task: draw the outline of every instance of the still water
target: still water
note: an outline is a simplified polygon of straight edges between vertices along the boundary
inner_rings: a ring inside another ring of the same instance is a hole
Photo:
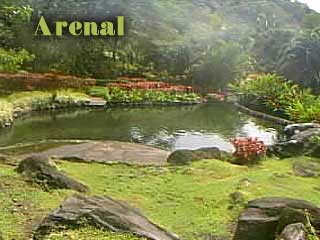
[[[210,147],[215,146],[227,151],[233,151],[229,139],[238,136],[248,136],[257,137],[262,140],[267,144],[272,144],[276,139],[278,126],[263,122],[239,112],[233,105],[226,103],[214,103],[205,105],[170,107],[119,108],[82,110],[63,112],[48,112],[25,117],[17,120],[12,128],[0,130],[0,146],[13,145],[12,144],[34,142],[49,139],[84,139],[128,141],[138,143],[142,143],[171,150],[180,149],[196,149],[202,147]]]

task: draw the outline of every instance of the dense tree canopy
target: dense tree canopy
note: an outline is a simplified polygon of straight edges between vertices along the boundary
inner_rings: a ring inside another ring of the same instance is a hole
[[[180,76],[179,80],[208,88],[221,89],[248,71],[273,71],[281,73],[305,86],[318,87],[319,77],[319,58],[318,60],[319,42],[316,34],[320,16],[303,4],[286,0],[252,0],[248,1],[230,0],[189,0],[185,1],[163,0],[112,0],[104,1],[70,0],[66,1],[58,0],[6,0],[0,2],[1,12],[0,27],[2,31],[0,37],[0,70],[16,71],[22,68],[29,71],[42,72],[54,71],[83,76],[89,76],[97,78],[113,78],[120,75],[134,75],[155,76],[166,81],[172,76]],[[53,37],[48,38],[34,37],[35,25],[42,14],[52,21],[61,20],[77,20],[82,19],[100,21],[119,15],[124,15],[126,20],[126,37],[91,38]],[[5,54],[12,55],[12,50],[17,53],[18,60],[11,60],[12,64],[3,63]],[[20,66],[12,67],[16,62]]]

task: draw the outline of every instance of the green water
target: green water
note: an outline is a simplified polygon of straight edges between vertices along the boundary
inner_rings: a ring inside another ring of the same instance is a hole
[[[277,131],[277,127],[266,123],[262,123],[253,118],[241,113],[232,105],[225,103],[215,103],[211,104],[192,106],[132,108],[123,108],[80,110],[64,112],[47,112],[25,117],[16,121],[12,128],[0,130],[0,146],[12,145],[19,143],[26,143],[49,139],[79,139],[112,140],[127,141],[146,144],[172,150],[177,149],[192,149],[215,146],[228,151],[232,150],[232,146],[228,139],[238,136],[250,136],[257,137],[269,144],[273,143],[276,137]]]

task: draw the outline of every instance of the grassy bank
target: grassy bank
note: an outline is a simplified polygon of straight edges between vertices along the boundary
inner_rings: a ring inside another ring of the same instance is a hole
[[[0,127],[10,126],[13,122],[14,118],[29,112],[60,108],[77,107],[83,106],[90,101],[90,97],[99,97],[105,99],[108,104],[112,105],[123,104],[128,105],[143,104],[179,104],[188,103],[192,104],[201,102],[201,97],[194,93],[185,93],[181,92],[177,93],[148,90],[132,90],[128,91],[117,88],[94,87],[88,90],[88,95],[82,92],[76,92],[72,90],[60,90],[48,92],[37,91],[25,92],[21,92],[0,98]]]
[[[51,109],[66,107],[72,107],[81,106],[89,100],[89,96],[83,93],[75,92],[67,90],[57,90],[59,91],[47,92],[34,91],[32,92],[22,92],[16,93],[0,99],[0,127],[4,127],[12,124],[14,118],[23,114],[28,113],[33,111],[37,111]]]
[[[91,194],[106,195],[125,201],[142,210],[147,217],[169,230],[176,233],[186,240],[197,240],[206,235],[225,236],[231,236],[235,221],[239,213],[243,208],[246,201],[265,196],[277,196],[301,198],[320,205],[320,178],[305,178],[294,176],[292,168],[293,159],[282,160],[268,159],[262,165],[250,168],[233,165],[224,162],[209,160],[198,162],[186,167],[132,167],[121,165],[106,165],[59,162],[58,167],[66,172],[71,176],[87,184],[92,190]],[[26,239],[32,228],[32,224],[38,221],[51,210],[57,207],[64,198],[73,193],[69,191],[57,191],[47,192],[25,183],[12,167],[0,165],[0,199],[2,203],[0,207],[0,230],[3,234],[5,239]],[[54,233],[46,239],[52,240],[73,239],[98,239],[136,240],[134,236],[117,235],[88,227],[80,230],[64,230],[59,233]],[[236,203],[232,201],[229,195],[236,191],[241,191],[245,198]]]

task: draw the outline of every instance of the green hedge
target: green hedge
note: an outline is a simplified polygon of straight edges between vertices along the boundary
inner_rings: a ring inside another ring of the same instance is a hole
[[[201,96],[197,94],[193,93],[170,92],[150,90],[123,90],[119,88],[94,87],[93,87],[89,89],[88,94],[91,96],[104,98],[107,102],[112,103],[196,103],[201,101]]]

